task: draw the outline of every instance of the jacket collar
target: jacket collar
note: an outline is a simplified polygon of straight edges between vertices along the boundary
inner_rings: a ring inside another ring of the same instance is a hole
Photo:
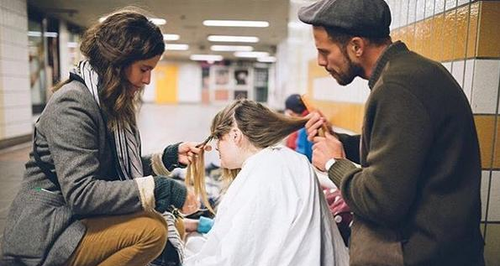
[[[370,89],[374,89],[373,88],[380,77],[387,63],[393,58],[400,53],[409,51],[407,47],[403,42],[399,41],[397,41],[387,47],[380,57],[378,59],[373,72],[369,80],[368,84]]]

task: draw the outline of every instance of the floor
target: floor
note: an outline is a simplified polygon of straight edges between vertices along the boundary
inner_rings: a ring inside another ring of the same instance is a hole
[[[141,133],[142,147],[143,154],[161,151],[166,145],[184,141],[190,141],[201,142],[208,136],[211,119],[224,106],[197,105],[199,104],[185,105],[160,105],[146,104],[141,107],[138,118],[139,129]],[[32,147],[30,142],[0,151],[0,240],[3,235],[4,226],[10,203],[16,194],[21,183],[24,169],[24,164],[28,159],[28,155]],[[215,151],[207,154],[209,160],[216,160],[217,156]]]

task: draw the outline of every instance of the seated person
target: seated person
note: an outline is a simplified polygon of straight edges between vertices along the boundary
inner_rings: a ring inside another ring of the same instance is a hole
[[[188,266],[202,265],[206,266],[215,265],[238,266],[249,265],[348,265],[348,254],[318,182],[313,168],[306,157],[277,144],[289,134],[303,127],[306,122],[303,118],[291,118],[274,112],[260,104],[249,100],[238,100],[218,113],[212,121],[211,134],[204,144],[214,137],[226,177],[231,183],[218,206],[213,226],[206,238],[195,254],[186,258],[183,265]],[[195,191],[201,191],[196,186],[199,182],[195,179]],[[193,176],[199,179],[203,175]]]
[[[300,153],[305,155],[311,162],[312,154],[312,145],[314,144],[307,139],[307,133],[305,128],[302,128],[294,132],[289,135],[286,142],[286,146]],[[308,111],[299,94],[293,94],[286,98],[285,105],[285,113],[290,116],[295,117],[304,117],[308,115]]]

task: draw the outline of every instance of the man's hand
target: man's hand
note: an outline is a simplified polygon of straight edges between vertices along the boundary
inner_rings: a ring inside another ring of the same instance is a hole
[[[332,135],[326,131],[325,137],[314,137],[313,140],[314,144],[312,148],[313,151],[312,156],[312,162],[315,167],[322,171],[326,171],[325,166],[326,162],[331,159],[334,158],[334,159],[345,158],[345,154],[342,143],[336,138]]]
[[[310,141],[314,141],[314,138],[319,135],[318,134],[320,128],[324,125],[326,125],[327,126],[323,128],[328,128],[329,133],[331,134],[331,126],[327,121],[323,114],[317,111],[315,111],[311,113],[305,118],[309,118],[309,119],[305,126],[307,133],[309,142]]]

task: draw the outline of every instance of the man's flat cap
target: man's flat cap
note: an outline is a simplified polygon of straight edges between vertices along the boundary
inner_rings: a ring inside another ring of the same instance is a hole
[[[298,13],[299,18],[302,22],[316,26],[332,27],[347,34],[363,37],[368,37],[379,38],[389,36],[389,26],[391,22],[391,16],[389,8],[387,4],[384,0],[320,0],[309,6],[301,8]]]

